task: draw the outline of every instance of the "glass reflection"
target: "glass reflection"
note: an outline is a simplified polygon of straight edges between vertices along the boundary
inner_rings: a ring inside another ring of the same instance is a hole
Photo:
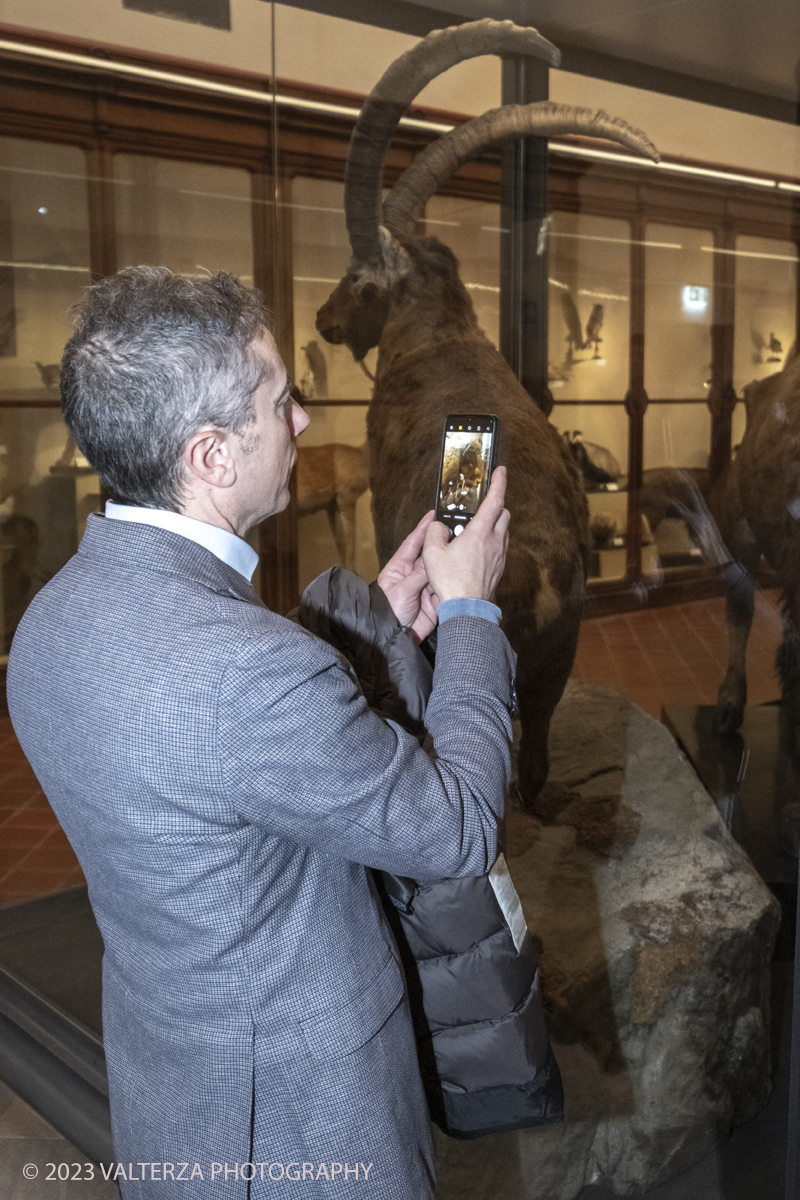
[[[630,230],[627,222],[586,214],[555,212],[550,217],[548,245],[549,263],[549,385],[557,402],[567,399],[594,400],[623,400],[628,386],[630,303]]]
[[[651,403],[646,411],[644,421],[644,465],[641,503],[643,518],[643,538],[649,538],[652,546],[650,575],[660,570],[702,564],[702,554],[691,538],[687,526],[673,511],[673,501],[684,502],[687,486],[697,485],[702,496],[707,497],[710,486],[708,463],[711,435],[711,414],[704,401],[692,403]]]
[[[734,341],[734,386],[738,395],[750,381],[764,378],[781,370],[796,336],[797,274],[798,251],[795,242],[760,237],[740,236],[736,238],[735,270],[736,274],[735,295],[736,315]]]
[[[645,389],[651,399],[701,399],[711,382],[711,340],[713,269],[713,235],[710,231],[663,224],[647,224],[646,229],[645,265]]]
[[[311,404],[308,408],[311,423],[299,439],[296,475],[298,518],[299,585],[301,591],[319,574],[336,563],[352,568],[368,580],[376,579],[379,570],[370,508],[371,496],[368,487],[368,454],[366,440],[366,405],[327,405]]]
[[[426,230],[446,243],[456,256],[460,265],[460,275],[470,295],[480,327],[497,348],[499,347],[500,291],[500,239],[502,235],[499,205],[468,200],[463,198],[437,195],[431,198],[426,207],[425,222]]]
[[[344,183],[301,177],[292,180],[292,240],[295,349],[295,379],[306,400],[333,398],[369,400],[372,393],[372,380],[356,362],[347,346],[327,344],[317,332],[315,325],[316,314],[345,273],[351,254],[346,232],[343,203]],[[372,350],[365,359],[366,368],[374,373],[376,353]],[[306,443],[311,433],[310,428],[304,436]]]
[[[136,155],[119,155],[114,158],[117,267],[141,264],[162,265],[191,277],[222,270],[235,274],[251,286],[253,282],[253,247],[250,175],[241,169]]]
[[[0,399],[58,399],[58,368],[64,344],[71,334],[69,310],[80,292],[90,281],[89,225],[87,203],[87,187],[84,152],[73,147],[0,137]]]
[[[643,572],[653,578],[663,569],[703,564],[700,551],[692,542],[689,531],[672,506],[673,500],[683,497],[685,486],[684,471],[705,496],[709,487],[708,461],[711,442],[711,415],[704,399],[711,382],[711,329],[713,314],[713,260],[714,236],[711,231],[686,226],[651,223],[646,226],[645,265],[645,388],[651,400],[644,419],[644,438],[642,506]],[[668,403],[667,401],[691,400],[695,403]]]
[[[610,579],[624,577],[626,567],[625,538],[627,516],[628,418],[623,404],[575,404],[555,403],[549,418],[564,437],[583,476],[588,499],[592,545],[589,570],[589,579]]]
[[[77,148],[3,137],[0,141],[0,500],[0,654],[7,654],[16,626],[34,594],[75,554],[89,512],[99,508],[100,492],[98,480],[69,437],[59,411],[59,365],[63,347],[71,332],[69,309],[90,280],[87,187],[84,153]]]

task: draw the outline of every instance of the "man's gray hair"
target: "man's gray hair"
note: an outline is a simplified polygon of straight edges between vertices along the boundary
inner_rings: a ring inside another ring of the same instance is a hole
[[[186,476],[182,453],[189,439],[201,428],[210,424],[241,434],[255,417],[254,393],[264,377],[264,368],[250,345],[267,327],[262,296],[233,276],[221,272],[203,279],[188,279],[161,267],[138,266],[125,269],[89,288],[74,311],[75,332],[66,347],[61,366],[62,412],[73,438],[99,476],[102,485],[119,501],[141,506],[179,510]]]

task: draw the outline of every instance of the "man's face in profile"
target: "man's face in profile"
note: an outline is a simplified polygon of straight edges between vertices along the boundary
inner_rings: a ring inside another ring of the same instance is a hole
[[[250,515],[250,527],[268,517],[284,510],[289,502],[289,480],[296,457],[295,439],[308,425],[310,419],[291,396],[291,384],[272,335],[265,330],[252,344],[251,350],[263,365],[263,378],[254,395],[255,419],[238,437],[239,449],[237,468],[237,483],[243,503]]]

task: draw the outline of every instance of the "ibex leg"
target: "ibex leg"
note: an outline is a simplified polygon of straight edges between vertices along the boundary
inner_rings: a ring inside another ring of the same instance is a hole
[[[354,569],[355,559],[355,504],[340,508],[336,506],[330,511],[329,516],[340,562],[349,569]]]
[[[517,697],[521,726],[521,737],[518,762],[518,782],[520,799],[523,805],[531,805],[547,781],[549,766],[548,741],[550,722],[555,708],[561,698],[574,661],[581,616],[564,614],[556,625],[551,626],[530,641],[519,643],[512,629],[508,635],[518,654]]]
[[[726,590],[726,618],[729,642],[729,663],[725,679],[720,687],[713,723],[716,731],[725,734],[733,732],[741,726],[746,702],[746,649],[753,617],[755,584],[752,573],[757,565],[759,554],[755,547],[748,547],[738,561],[725,568],[723,574]]]

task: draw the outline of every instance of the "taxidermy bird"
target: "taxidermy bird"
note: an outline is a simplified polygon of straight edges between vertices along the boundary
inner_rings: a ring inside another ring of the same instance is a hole
[[[561,299],[562,311],[568,331],[568,340],[571,352],[587,350],[593,343],[595,347],[594,359],[600,358],[598,346],[601,339],[599,335],[602,327],[604,311],[602,304],[595,304],[591,311],[584,335],[578,310],[570,292],[561,292]]]
[[[776,337],[773,332],[770,332],[770,337],[768,346],[770,353],[766,361],[769,363],[776,362],[780,362],[783,352],[781,343]]]
[[[69,433],[62,453],[50,469],[54,474],[72,473],[79,473],[91,469],[88,461],[79,449]]]
[[[58,386],[60,377],[60,363],[43,364],[37,361],[35,364],[39,372],[43,385],[48,391]]]
[[[16,323],[15,312],[13,308],[8,310],[0,320],[0,355],[4,354],[11,343],[15,331]]]
[[[306,366],[301,375],[299,382],[299,387],[304,399],[323,399],[328,397],[327,362],[316,340],[312,340],[301,348],[306,358]]]
[[[569,364],[567,360],[558,367],[548,361],[548,375],[547,377],[548,383],[560,386],[567,382],[571,379],[571,374],[569,368]],[[571,353],[571,347],[568,350],[568,358]]]
[[[758,331],[751,327],[750,331],[750,335],[754,348],[754,352],[752,358],[753,363],[757,365],[763,363],[763,353],[765,346],[765,341],[763,337]]]
[[[593,306],[589,319],[586,326],[586,336],[583,348],[587,348],[590,344],[594,344],[594,359],[600,359],[599,345],[602,340],[600,336],[600,332],[602,328],[604,312],[603,305],[598,303]]]
[[[567,339],[571,352],[583,350],[583,332],[577,307],[569,292],[561,291],[560,296],[563,316],[567,327],[568,335]]]

